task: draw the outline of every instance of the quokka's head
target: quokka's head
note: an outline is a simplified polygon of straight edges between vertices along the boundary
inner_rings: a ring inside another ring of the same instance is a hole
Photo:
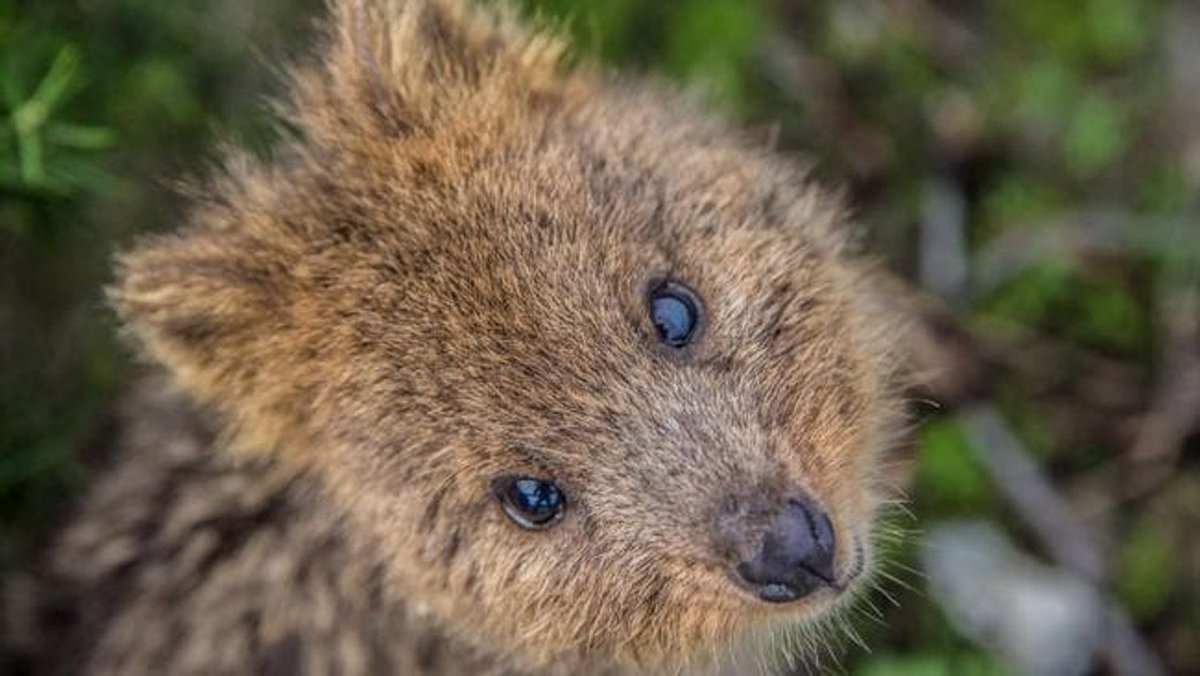
[[[706,117],[680,96],[601,73],[594,66],[563,67],[559,40],[519,28],[508,14],[451,1],[342,0],[334,3],[326,46],[311,67],[297,71],[288,111],[300,133],[269,161],[230,158],[226,174],[203,191],[188,223],[174,234],[149,239],[122,258],[114,303],[150,356],[169,367],[184,391],[224,412],[235,445],[320,478],[356,533],[375,542],[392,588],[457,634],[533,666],[566,654],[642,664],[683,659],[759,626],[817,616],[838,603],[870,564],[870,528],[878,500],[877,457],[892,420],[890,325],[875,311],[862,267],[848,257],[843,213],[834,199],[806,183],[803,172]]]

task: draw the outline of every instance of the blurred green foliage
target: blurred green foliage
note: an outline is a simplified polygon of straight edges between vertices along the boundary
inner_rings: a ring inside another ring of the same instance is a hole
[[[1119,564],[1120,571],[1118,589],[1123,601],[1135,617],[1143,618],[1152,617],[1162,611],[1172,596],[1175,579],[1173,548],[1168,528],[1143,518],[1125,543]]]
[[[74,124],[55,119],[55,114],[71,95],[79,80],[80,53],[72,44],[60,48],[42,78],[32,87],[21,81],[21,69],[13,66],[18,60],[16,55],[6,55],[4,62],[7,67],[2,84],[5,107],[10,123],[0,141],[0,157],[10,161],[0,174],[0,181],[10,189],[46,192],[66,196],[78,189],[99,186],[103,177],[100,170],[88,162],[88,155],[114,146],[114,135],[106,128]]]
[[[1103,212],[1117,223],[1104,257],[1038,250],[969,300],[965,321],[987,334],[1040,335],[1078,356],[1116,360],[1135,373],[1133,399],[1141,399],[1161,360],[1162,328],[1155,296],[1170,285],[1196,283],[1200,257],[1200,228],[1196,219],[1198,180],[1164,123],[1169,103],[1163,50],[1165,0],[1021,0],[961,3],[848,0],[672,0],[523,0],[526,9],[565,27],[581,56],[595,54],[618,69],[659,74],[693,88],[752,129],[768,128],[781,149],[814,158],[817,175],[847,186],[874,247],[894,270],[913,275],[923,194],[930,181],[949,181],[965,198],[969,261],[981,260],[1007,236],[1059,232]],[[179,209],[170,189],[176,181],[203,170],[223,140],[264,151],[276,134],[262,102],[278,85],[277,66],[302,45],[318,1],[222,0],[0,0],[0,564],[54,516],[105,436],[107,411],[127,366],[101,295],[113,249],[139,233],[168,227]],[[1045,374],[1072,366],[1056,362],[1007,371],[996,389],[1006,413],[1056,478],[1068,482],[1111,467],[1124,442],[1106,433],[1081,437],[1080,428],[1128,411],[1128,404],[1096,404],[1088,411]],[[1200,635],[1200,591],[1178,565],[1184,529],[1159,527],[1135,516],[1116,524],[1117,592],[1139,620],[1165,636]],[[884,624],[862,627],[878,655],[849,654],[846,668],[866,674],[993,674],[1001,667],[959,638],[920,590],[899,592],[902,610],[888,610]],[[919,428],[911,480],[913,509],[921,521],[963,514],[1010,519],[950,417],[934,415]],[[1200,669],[1200,655],[1183,650],[1169,660],[1174,668]],[[915,564],[911,546],[895,554],[900,566]]]
[[[769,28],[769,5],[759,0],[728,2],[724,0],[683,0],[667,3],[650,3],[628,0],[589,3],[576,0],[525,0],[526,9],[561,25],[565,22],[578,54],[596,55],[625,69],[652,70],[702,90],[716,103],[731,112],[745,112],[753,99],[754,79],[750,77],[762,36]]]
[[[219,140],[233,140],[256,149],[268,147],[274,122],[260,104],[275,80],[265,63],[249,67],[295,41],[318,2],[215,3],[198,0],[98,0],[85,3],[0,0],[0,533],[0,562],[65,503],[69,488],[84,476],[83,458],[97,459],[87,449],[103,441],[111,398],[119,383],[125,360],[102,298],[113,248],[134,234],[166,227],[177,209],[171,186],[191,173],[202,172]]]
[[[885,655],[867,660],[858,672],[862,676],[1003,676],[1009,673],[1004,666],[987,656],[973,653],[940,655]]]
[[[918,432],[917,441],[918,452],[912,492],[919,496],[923,508],[942,516],[966,516],[987,513],[995,508],[994,492],[989,478],[972,455],[967,440],[957,425],[952,420],[935,418],[926,422]]]

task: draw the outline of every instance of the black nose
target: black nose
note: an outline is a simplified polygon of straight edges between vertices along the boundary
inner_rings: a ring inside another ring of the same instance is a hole
[[[780,603],[793,601],[808,595],[820,586],[834,584],[833,568],[835,545],[835,537],[831,522],[827,515],[806,500],[790,500],[763,537],[757,556],[738,564],[736,569],[741,578],[757,591],[758,597],[767,602]]]

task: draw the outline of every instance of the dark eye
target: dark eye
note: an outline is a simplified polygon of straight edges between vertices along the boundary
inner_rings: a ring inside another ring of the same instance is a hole
[[[660,339],[667,346],[678,348],[686,346],[695,335],[699,321],[699,301],[695,293],[685,286],[675,282],[664,282],[654,288],[649,297],[649,310]]]
[[[562,516],[566,506],[566,498],[555,482],[525,477],[503,479],[497,482],[496,489],[504,512],[521,527],[533,530],[546,528],[554,524]]]

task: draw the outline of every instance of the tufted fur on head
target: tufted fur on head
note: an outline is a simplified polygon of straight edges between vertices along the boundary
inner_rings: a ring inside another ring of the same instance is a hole
[[[852,257],[844,209],[791,162],[768,153],[661,86],[612,77],[590,65],[564,66],[562,40],[546,32],[525,30],[508,9],[480,8],[460,0],[336,0],[320,57],[295,73],[287,113],[299,131],[269,162],[232,156],[177,232],[148,239],[122,257],[112,302],[148,355],[168,368],[181,391],[223,414],[232,448],[318,480],[326,507],[383,567],[389,596],[421,607],[446,633],[516,669],[554,665],[675,665],[757,629],[821,615],[842,595],[829,588],[786,607],[768,606],[729,581],[729,566],[739,553],[722,532],[731,520],[760,534],[787,496],[804,493],[828,513],[837,533],[837,568],[849,578],[869,562],[872,521],[879,498],[877,460],[894,424],[894,325],[874,306],[866,266]],[[508,475],[553,478],[569,504],[562,522],[544,531],[521,530],[498,508],[493,485]],[[647,292],[664,279],[687,284],[703,302],[702,324],[694,342],[680,351],[661,346],[647,309]]]

